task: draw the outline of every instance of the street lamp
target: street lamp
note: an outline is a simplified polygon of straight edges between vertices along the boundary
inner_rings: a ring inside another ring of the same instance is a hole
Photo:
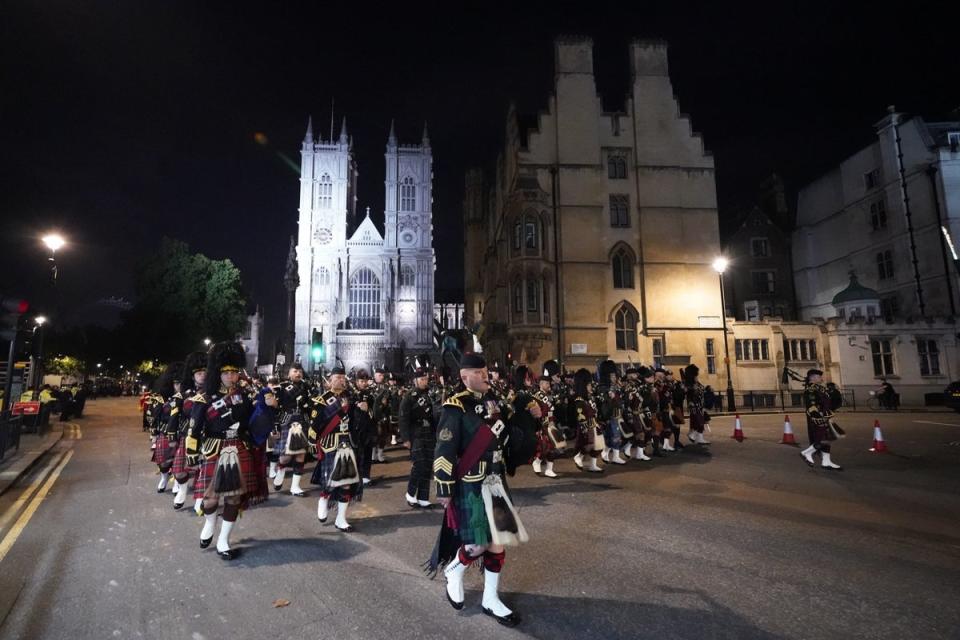
[[[732,375],[730,363],[727,329],[723,274],[729,265],[729,261],[725,258],[721,256],[715,259],[713,263],[713,268],[718,274],[721,297],[721,317],[723,325],[723,336],[725,355],[725,362],[727,373],[727,387],[726,391],[727,397],[728,411],[736,411],[736,407],[732,382]]]
[[[56,233],[46,234],[42,239],[42,242],[50,249],[51,254],[48,260],[51,264],[51,274],[52,280],[55,284],[57,277],[57,268],[55,258],[56,251],[63,247],[66,243],[65,239],[60,235]]]
[[[36,398],[39,385],[43,375],[43,334],[42,327],[48,321],[45,316],[40,315],[34,318],[35,326],[34,333],[38,334],[37,343],[37,361],[34,368],[34,385],[33,383],[34,398]]]
[[[210,338],[205,338],[204,341],[203,340],[205,346],[208,347],[211,343],[212,342]]]

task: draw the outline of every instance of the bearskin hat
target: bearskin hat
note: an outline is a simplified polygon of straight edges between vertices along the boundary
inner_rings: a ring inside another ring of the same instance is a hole
[[[413,361],[413,377],[416,378],[423,377],[429,375],[430,367],[430,360],[428,354],[420,354],[415,357]]]
[[[699,367],[694,364],[689,364],[683,371],[683,378],[688,384],[692,384],[696,379],[699,374]]]
[[[613,360],[607,359],[600,362],[597,369],[600,382],[607,384],[609,383],[611,374],[615,374],[618,373],[616,365]]]
[[[207,367],[206,389],[208,393],[215,393],[219,391],[220,385],[220,373],[226,371],[241,371],[246,365],[246,353],[240,343],[233,341],[226,341],[214,344],[209,351]]]
[[[519,365],[514,371],[513,384],[514,382],[514,389],[521,390],[527,386],[527,381],[528,377],[532,377],[530,370],[526,365]]]
[[[640,378],[644,380],[655,375],[655,372],[647,366],[641,366],[637,368],[637,372]]]
[[[296,362],[291,363],[288,368],[288,372],[295,369],[299,370],[304,373],[304,368],[302,363],[298,361],[294,361]]]
[[[338,357],[336,360],[336,364],[331,368],[331,375],[346,375],[346,369],[344,364],[342,360]]]
[[[181,380],[181,389],[199,391],[195,389],[195,385],[193,377],[196,372],[206,370],[208,357],[205,352],[195,351],[187,355],[184,361],[183,366]]]
[[[167,365],[161,375],[159,376],[154,385],[154,390],[165,398],[163,399],[168,399],[174,395],[175,391],[174,383],[179,382],[183,376],[184,363],[181,361],[176,361]]]
[[[576,394],[581,397],[588,397],[587,385],[593,382],[593,376],[587,369],[581,368],[574,373],[574,389]]]
[[[561,373],[561,367],[560,363],[556,360],[547,360],[543,366],[543,376],[550,378]]]

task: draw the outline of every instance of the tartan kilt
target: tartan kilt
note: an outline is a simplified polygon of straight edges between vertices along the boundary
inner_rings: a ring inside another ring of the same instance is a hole
[[[265,468],[263,473],[258,473],[258,467],[255,463],[255,457],[243,442],[237,439],[225,439],[221,445],[221,449],[232,446],[237,447],[240,469],[246,489],[241,502],[241,508],[245,509],[266,500],[266,494],[260,488],[261,483],[266,488]],[[195,498],[205,497],[210,484],[215,476],[220,455],[201,461],[194,489]],[[264,465],[265,458],[261,451],[259,456],[260,466]],[[215,494],[209,497],[220,498]]]
[[[301,414],[297,413],[286,416],[279,429],[279,437],[274,445],[272,452],[276,455],[281,456],[286,455],[286,445],[289,434],[290,428],[293,422],[300,422],[304,429],[305,435],[309,427],[308,421],[304,419]]]
[[[362,500],[363,486],[362,481],[356,484],[330,488],[329,481],[333,471],[336,454],[336,449],[330,452],[323,452],[323,456],[316,465],[311,477],[311,483],[320,486],[324,492],[329,494],[332,501],[340,502],[342,498],[349,497],[349,502],[358,502]],[[363,457],[363,452],[361,448],[354,448],[358,469],[362,469]]]
[[[151,461],[159,465],[166,463],[171,463],[175,458],[178,441],[170,438],[165,434],[161,434],[156,436],[154,449],[152,450]]]
[[[185,473],[192,474],[196,472],[198,468],[197,466],[189,466],[187,462],[185,438],[180,440],[175,452],[173,460],[173,465],[171,471],[174,475]]]
[[[702,433],[704,432],[705,418],[703,411],[690,411],[689,417],[690,423],[690,430]]]

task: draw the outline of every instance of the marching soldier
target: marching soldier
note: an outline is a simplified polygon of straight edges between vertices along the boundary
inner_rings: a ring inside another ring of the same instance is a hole
[[[698,381],[699,369],[696,364],[690,364],[683,371],[684,384],[686,391],[686,397],[690,423],[690,430],[688,436],[691,442],[702,444],[711,444],[703,435],[708,417],[703,406],[704,386]]]
[[[315,447],[319,461],[314,470],[311,482],[322,487],[318,504],[318,520],[324,524],[328,516],[330,499],[337,503],[336,529],[345,532],[355,531],[345,518],[349,502],[362,500],[363,485],[359,473],[360,464],[358,458],[360,435],[355,417],[355,410],[368,411],[369,407],[363,402],[355,405],[348,388],[345,368],[340,363],[332,369],[329,379],[329,390],[314,398],[310,415],[311,425],[308,438]]]
[[[574,375],[574,397],[572,408],[577,427],[577,443],[574,461],[578,468],[592,473],[602,473],[603,469],[596,463],[604,445],[603,430],[597,420],[597,408],[593,394],[593,377],[587,369],[581,368]]]
[[[259,491],[260,477],[250,452],[254,447],[249,427],[249,419],[253,409],[250,400],[239,384],[240,373],[245,363],[246,355],[242,346],[235,342],[216,343],[210,350],[205,391],[194,397],[186,446],[187,455],[191,462],[201,464],[195,491],[203,496],[202,510],[205,520],[200,536],[200,547],[205,550],[212,541],[216,525],[217,512],[220,502],[224,502],[220,532],[216,546],[218,555],[225,560],[231,560],[239,555],[239,551],[230,547],[229,539],[240,511],[265,500],[267,496]]]
[[[460,375],[467,389],[450,397],[444,404],[440,420],[434,468],[438,498],[446,510],[440,538],[427,566],[434,573],[442,566],[447,582],[445,595],[454,609],[461,610],[465,603],[463,577],[468,567],[478,560],[483,564],[484,584],[481,610],[505,626],[516,626],[521,617],[499,599],[499,580],[505,561],[505,546],[527,542],[528,536],[512,504],[504,483],[505,451],[508,429],[499,412],[499,402],[487,394],[490,388],[486,364],[481,356],[468,352],[461,359]]]
[[[163,404],[158,407],[154,405],[152,409],[156,414],[153,419],[154,450],[151,460],[157,464],[161,477],[157,489],[157,493],[164,493],[168,483],[178,444],[178,433],[175,426],[171,424],[171,416],[176,414],[177,406],[176,398],[179,394],[180,384],[183,368],[183,362],[175,362],[168,365],[156,382],[155,387],[156,396],[163,399]],[[175,494],[179,489],[178,485],[174,487]]]
[[[412,464],[405,498],[408,505],[413,508],[432,507],[429,499],[431,476],[431,468],[436,441],[436,422],[429,386],[429,372],[422,362],[418,360],[413,375],[413,388],[403,396],[399,409],[399,428],[405,446],[410,449]]]
[[[271,468],[276,464],[276,471],[273,483],[275,491],[281,491],[288,467],[292,472],[290,495],[301,498],[306,495],[300,484],[303,473],[308,442],[304,431],[308,422],[306,418],[311,399],[310,388],[304,377],[303,366],[297,362],[290,366],[287,380],[279,384],[275,391],[279,405],[277,437],[275,435],[272,456],[278,459],[276,463],[271,462]]]
[[[821,467],[830,470],[842,470],[841,466],[832,462],[830,441],[836,438],[831,423],[833,412],[828,390],[822,383],[823,372],[818,369],[811,369],[807,372],[803,395],[806,411],[807,427],[810,446],[801,453],[809,466],[815,466],[814,455],[818,451],[821,455]]]

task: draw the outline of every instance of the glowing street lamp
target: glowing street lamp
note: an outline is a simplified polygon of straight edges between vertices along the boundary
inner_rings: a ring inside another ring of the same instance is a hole
[[[51,264],[51,278],[53,283],[56,283],[58,269],[57,268],[55,257],[56,251],[63,247],[66,243],[65,239],[60,235],[56,233],[53,233],[43,236],[42,241],[52,253],[48,259]]]
[[[205,338],[203,342],[206,347],[209,347],[211,343],[212,342],[210,338]]]
[[[46,323],[47,319],[45,316],[37,316],[34,321],[39,326],[41,326]]]
[[[712,263],[714,270],[718,273],[721,297],[721,318],[723,325],[723,338],[725,353],[725,362],[727,374],[727,386],[726,393],[727,397],[728,411],[735,411],[736,409],[734,394],[732,383],[732,375],[729,354],[728,333],[727,329],[723,274],[729,265],[729,261],[725,257],[719,256]]]

